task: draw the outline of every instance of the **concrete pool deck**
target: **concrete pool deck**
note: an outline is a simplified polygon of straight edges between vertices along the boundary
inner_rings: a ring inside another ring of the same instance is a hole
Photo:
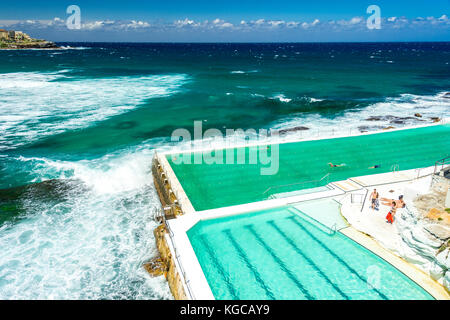
[[[173,257],[176,257],[178,271],[184,281],[186,296],[191,299],[215,299],[213,295],[187,235],[187,231],[201,220],[205,220],[279,207],[305,201],[326,198],[335,198],[340,199],[353,192],[366,193],[368,187],[406,182],[429,175],[433,171],[433,167],[431,167],[355,177],[340,181],[335,181],[327,184],[328,190],[260,201],[244,204],[206,210],[196,211],[167,159],[166,155],[179,153],[179,151],[156,153],[155,158],[166,175],[170,187],[176,198],[176,203],[181,209],[184,215],[166,221],[168,232],[166,240],[172,242],[169,246]],[[384,230],[386,224],[380,227],[380,234],[370,237],[365,233],[362,220],[356,221],[356,211],[348,215],[344,215],[352,226],[340,230],[340,232],[387,261],[419,285],[437,299],[450,299],[448,292],[439,284],[433,280],[421,270],[402,259],[377,242],[382,236],[389,240],[389,231]],[[300,142],[297,140],[289,142]]]
[[[427,260],[413,252],[413,248],[408,247],[402,239],[397,223],[391,224],[386,223],[386,216],[390,208],[380,203],[379,210],[372,210],[369,197],[364,204],[352,204],[347,194],[345,199],[341,199],[341,213],[351,226],[340,231],[346,235],[375,253],[393,265],[425,289],[437,299],[449,300],[450,296],[448,291],[428,274],[425,266],[430,263],[422,264]],[[398,199],[398,195],[405,195],[406,209],[398,209],[396,221],[400,219],[405,210],[409,207],[413,207],[413,198],[405,192],[409,188],[420,194],[426,193],[432,181],[432,176],[427,173],[433,173],[433,167],[420,170],[427,175],[419,177],[415,176],[416,170],[379,175],[378,181],[374,176],[361,177],[366,181],[371,181],[373,185],[367,185],[368,194],[375,188],[382,198]],[[402,179],[409,176],[415,178],[408,180]],[[360,177],[353,180],[360,181]]]

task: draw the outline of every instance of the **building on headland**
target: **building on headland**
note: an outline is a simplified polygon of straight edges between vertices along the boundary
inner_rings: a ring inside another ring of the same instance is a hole
[[[14,36],[13,39],[17,41],[25,41],[33,39],[27,34],[21,31],[11,31],[14,32]]]
[[[4,29],[0,29],[0,40],[1,40],[5,39],[3,40],[9,39],[9,33],[8,31]]]
[[[10,30],[0,29],[0,49],[31,49],[35,48],[46,49],[54,49],[59,47],[57,45],[50,41],[35,39],[31,37],[27,34],[21,31]]]
[[[27,34],[21,31],[19,31],[0,29],[0,40],[15,41],[29,41],[33,39]]]

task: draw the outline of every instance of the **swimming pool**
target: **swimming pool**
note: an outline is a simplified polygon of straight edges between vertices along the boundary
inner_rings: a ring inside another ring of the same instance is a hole
[[[213,294],[216,299],[346,299],[434,299],[428,293],[398,270],[382,259],[339,232],[331,233],[306,220],[287,207],[209,220],[200,221],[187,232],[190,241]]]
[[[197,211],[253,202],[268,199],[272,194],[266,191],[271,188],[275,193],[282,193],[307,188],[320,187],[309,181],[317,181],[329,173],[329,182],[343,180],[351,177],[392,171],[392,165],[398,165],[398,169],[403,170],[431,166],[438,160],[450,155],[450,125],[439,125],[433,126],[349,137],[279,144],[279,171],[274,175],[260,175],[262,164],[234,164],[174,164],[171,154],[166,156],[183,188],[194,207]],[[330,168],[328,162],[339,163],[346,163],[346,167]],[[375,164],[382,165],[377,170],[367,168]],[[250,148],[245,148],[247,160]],[[320,184],[325,185],[328,181],[324,179]],[[194,154],[188,154],[192,159]],[[284,186],[281,190],[278,186]]]

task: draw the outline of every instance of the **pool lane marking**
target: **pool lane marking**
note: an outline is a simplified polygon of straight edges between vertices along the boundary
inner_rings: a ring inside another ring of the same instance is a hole
[[[239,298],[235,290],[235,289],[227,279],[226,273],[222,266],[217,259],[213,252],[213,251],[204,235],[200,235],[199,237],[207,252],[213,262],[219,273],[224,280],[226,284],[228,289],[234,300],[239,300]]]
[[[316,300],[316,299],[302,284],[291,271],[287,268],[283,262],[275,253],[272,248],[271,249],[254,229],[252,225],[243,226],[248,229],[253,235],[259,243],[272,257],[278,264],[281,268],[287,275],[296,285],[307,299],[312,300]]]
[[[257,270],[250,262],[245,252],[242,248],[237,242],[231,233],[231,229],[227,229],[223,231],[238,253],[245,262],[247,266],[251,271],[254,275],[257,281],[257,282],[261,287],[261,288],[265,290],[267,296],[274,300],[276,299],[270,288],[267,287],[261,276]]]
[[[267,222],[267,223],[274,228],[291,247],[310,264],[328,283],[343,297],[348,300],[350,300],[350,297],[343,292],[324,272],[316,265],[312,259],[311,259],[299,248],[296,245],[292,240],[293,239],[288,238],[276,224],[274,220],[271,220]]]
[[[342,258],[337,255],[322,242],[322,241],[317,238],[310,232],[299,222],[295,219],[299,216],[292,216],[292,217],[287,218],[291,220],[306,233],[313,239],[324,249],[343,265],[345,267],[351,272],[357,276],[360,280],[366,283],[369,283],[367,279],[363,276],[358,273],[358,272],[345,262]],[[373,290],[382,298],[386,300],[389,300],[389,298],[381,292],[375,288],[373,286]]]

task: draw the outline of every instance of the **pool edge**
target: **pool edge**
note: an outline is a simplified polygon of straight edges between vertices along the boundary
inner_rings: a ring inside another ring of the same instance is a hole
[[[450,294],[446,291],[444,287],[434,280],[424,272],[412,264],[406,261],[389,250],[383,247],[373,238],[350,225],[349,227],[338,230],[344,235],[381,258],[387,262],[410,279],[437,300],[450,300]]]

